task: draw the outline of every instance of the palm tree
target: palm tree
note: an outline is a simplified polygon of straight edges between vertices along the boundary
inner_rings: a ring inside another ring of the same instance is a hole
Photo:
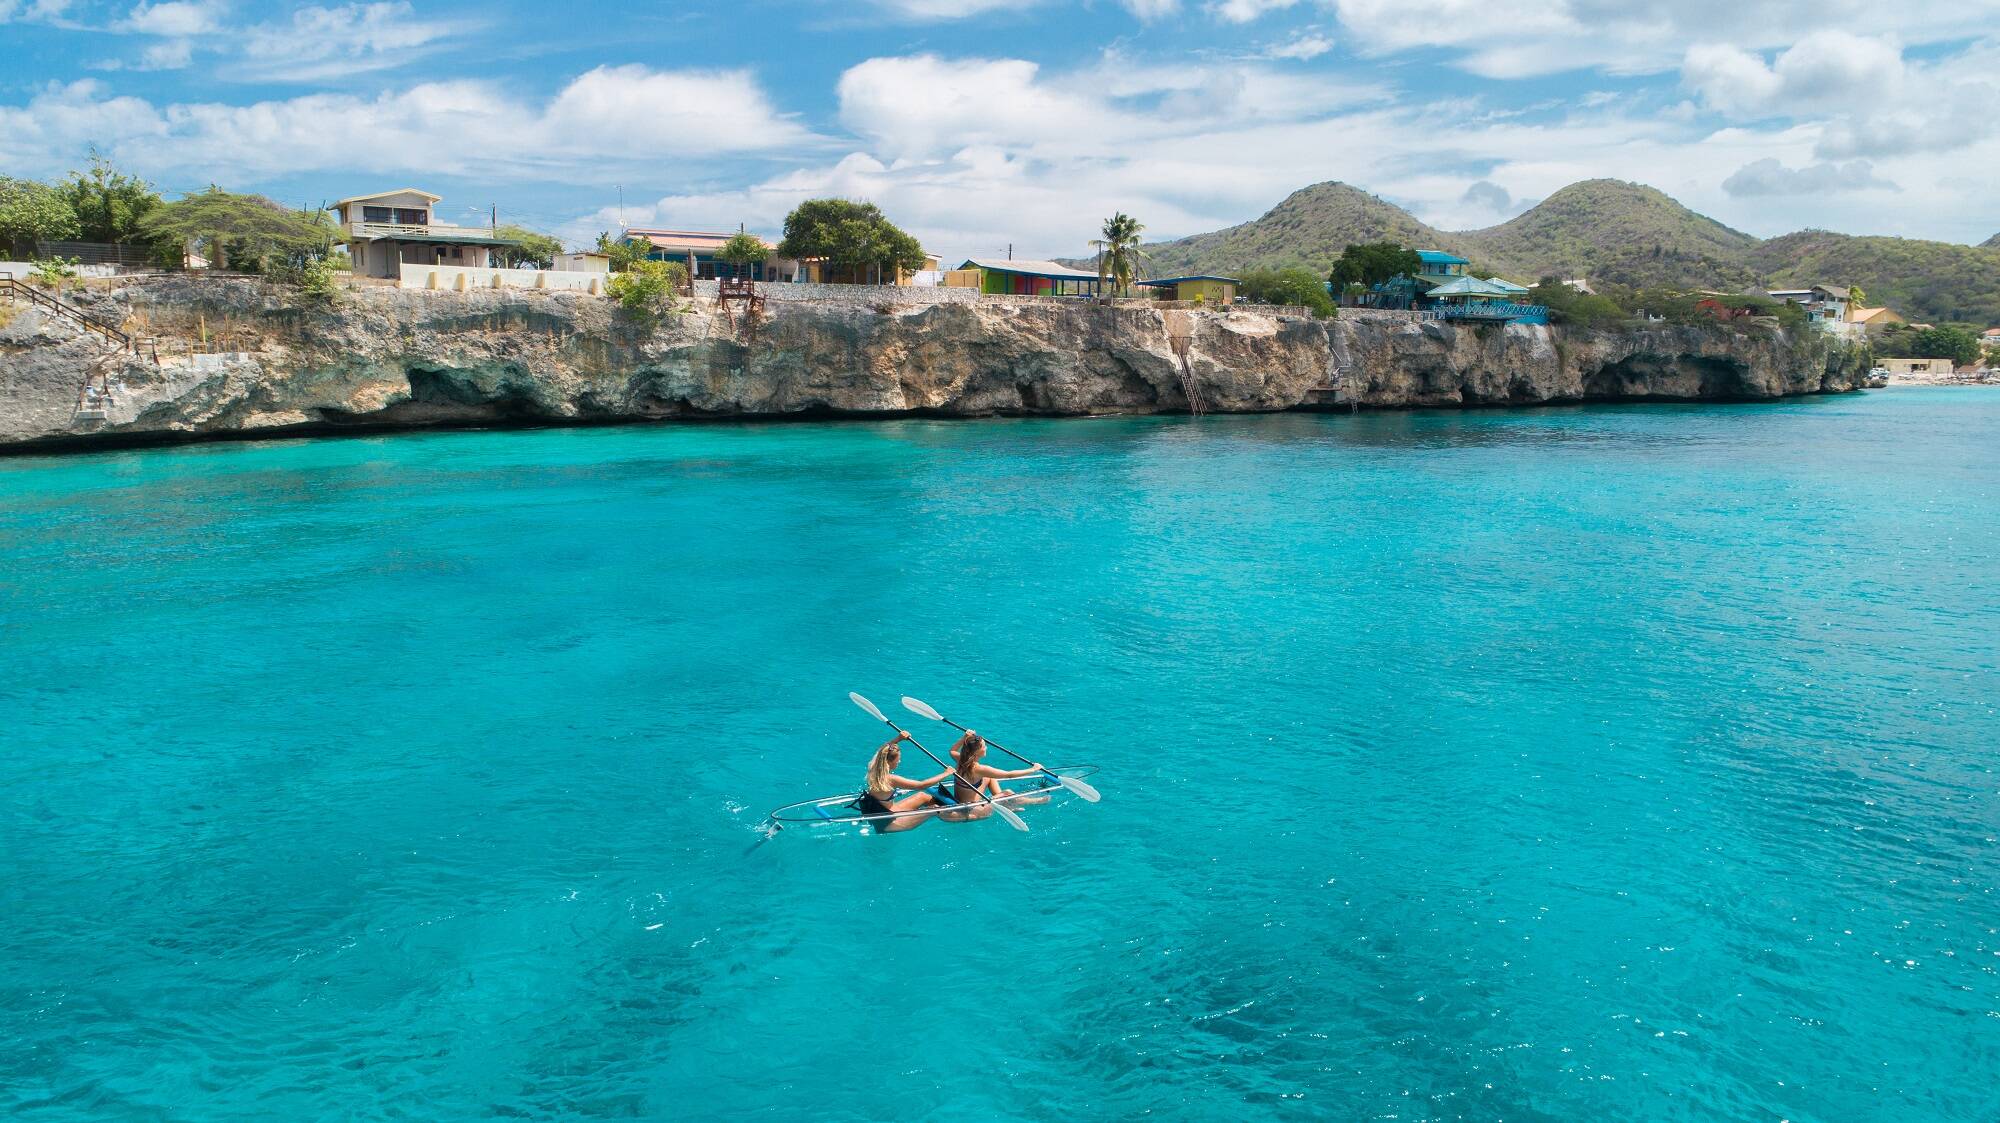
[[[1114,291],[1126,291],[1137,277],[1138,267],[1145,255],[1139,248],[1141,234],[1145,228],[1137,220],[1121,211],[1104,221],[1102,229],[1100,278],[1107,274],[1114,283]]]

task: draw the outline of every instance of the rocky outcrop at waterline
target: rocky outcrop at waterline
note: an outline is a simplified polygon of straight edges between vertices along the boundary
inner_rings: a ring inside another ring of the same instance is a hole
[[[1247,310],[1175,310],[1048,301],[1014,303],[772,302],[753,324],[706,304],[651,324],[634,322],[609,301],[589,295],[516,291],[433,292],[370,288],[347,292],[333,308],[302,307],[287,291],[256,282],[168,278],[77,298],[98,317],[121,323],[140,340],[136,354],[37,310],[16,311],[0,332],[0,448],[454,425],[590,424],[660,419],[914,414],[940,416],[1132,414],[1187,411],[1189,382],[1209,411],[1479,406],[1632,399],[1755,399],[1859,389],[1866,374],[1857,358],[1816,333],[1790,337],[1773,326],[1590,331],[1522,325],[1460,325],[1354,313],[1326,321]]]

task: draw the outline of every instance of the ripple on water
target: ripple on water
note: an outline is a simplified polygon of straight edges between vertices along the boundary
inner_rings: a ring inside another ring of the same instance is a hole
[[[2000,1113],[2000,935],[1994,932],[2000,484],[1987,444],[2000,399],[1942,392],[1729,408],[1650,407],[1489,413],[462,433],[0,461],[0,725],[0,838],[0,1112],[38,1118],[940,1117],[1979,1119]],[[1094,760],[1105,801],[1030,810],[1031,833],[937,822],[897,837],[758,835],[769,807],[853,788],[882,733],[843,697],[917,695],[1041,760]]]

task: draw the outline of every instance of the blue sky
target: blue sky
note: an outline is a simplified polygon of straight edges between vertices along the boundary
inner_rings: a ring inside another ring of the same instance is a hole
[[[1493,225],[1572,180],[1604,175],[1650,183],[1717,219],[1764,236],[1810,227],[1978,242],[2000,229],[2000,2],[1877,4],[1751,0],[1644,7],[1602,0],[1499,4],[1484,0],[756,0],[653,8],[592,2],[256,4],[223,0],[0,0],[0,174],[52,178],[79,164],[92,144],[172,193],[216,183],[302,205],[408,183],[442,193],[446,217],[482,222],[487,211],[582,242],[627,222],[774,231],[796,201],[822,193],[871,198],[944,256],[1081,254],[1101,217],[1123,208],[1165,238],[1253,219],[1299,186],[1335,178],[1369,189],[1448,229]]]

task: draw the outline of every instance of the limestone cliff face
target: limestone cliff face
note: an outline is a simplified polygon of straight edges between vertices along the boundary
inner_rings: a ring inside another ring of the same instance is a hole
[[[1187,370],[1209,410],[1493,405],[1624,398],[1757,398],[1858,389],[1865,371],[1818,338],[1792,339],[1773,329],[1674,328],[1597,333],[1524,326],[1469,327],[1360,316],[1323,322],[1244,311],[1175,312],[1077,303],[888,305],[773,302],[753,327],[703,307],[655,325],[635,324],[602,298],[557,293],[356,291],[332,309],[303,309],[261,283],[168,280],[83,299],[150,342],[135,356],[30,310],[0,328],[0,446],[103,443],[426,425],[586,423],[668,418],[920,413],[943,416],[1173,412],[1188,408],[1175,336],[1183,338]],[[79,389],[91,378],[113,387],[103,419],[78,418]]]

